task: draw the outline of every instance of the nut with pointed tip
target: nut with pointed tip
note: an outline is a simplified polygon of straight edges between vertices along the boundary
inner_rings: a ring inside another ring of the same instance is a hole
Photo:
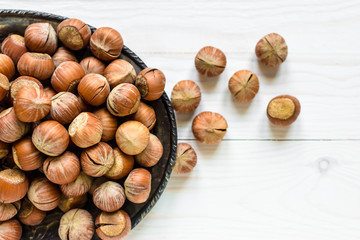
[[[81,167],[84,172],[88,175],[94,177],[99,177],[105,175],[110,169],[114,163],[114,156],[113,149],[107,143],[101,142],[94,146],[86,149],[81,153]]]
[[[134,67],[127,61],[123,59],[117,59],[113,61],[105,68],[104,74],[112,89],[121,83],[129,83],[133,84],[135,82],[136,74]]]
[[[114,60],[120,56],[122,48],[123,48],[123,40],[119,32],[112,28],[108,27],[101,27],[96,30],[92,35],[90,39],[90,49],[94,56],[95,56],[101,60],[106,61]]]
[[[138,89],[140,93],[142,98],[146,100],[151,101],[159,99],[162,95],[164,91],[165,87],[166,80],[165,76],[162,71],[154,68],[145,68],[140,72],[136,78],[135,83],[135,84]]]
[[[20,89],[27,86],[31,86],[38,89],[43,89],[43,86],[40,81],[39,81],[35,78],[28,76],[20,76],[10,83],[10,96],[12,103],[15,99],[16,95]]]
[[[0,172],[0,202],[5,203],[10,203],[15,202],[23,198],[26,194],[28,190],[28,186],[29,184],[28,180],[26,176],[22,171],[14,169],[6,169],[1,171]]]
[[[0,203],[0,222],[9,220],[10,219],[14,217],[18,212],[20,208],[21,202],[19,201],[17,201],[13,203]]]
[[[256,55],[258,58],[260,62],[269,67],[276,67],[278,66],[285,61],[288,53],[288,48],[286,43],[283,37],[276,33],[270,33],[259,40],[256,46],[255,51]]]
[[[77,178],[72,182],[68,183],[69,184],[60,185],[60,189],[62,193],[66,196],[70,198],[75,198],[84,195],[89,191],[91,187],[93,182],[93,178],[87,175],[82,171],[81,171]]]
[[[59,190],[58,189],[57,185],[56,185],[48,180],[48,179],[44,177],[40,177],[35,179],[31,182],[27,196],[28,196],[28,198],[34,206],[40,210],[45,211],[49,211],[55,209],[58,205],[59,204],[61,195]]]
[[[142,102],[140,102],[138,109],[134,115],[130,116],[130,119],[141,122],[143,124],[151,130],[155,125],[156,121],[156,115],[153,107]]]
[[[267,109],[267,115],[271,123],[278,126],[288,126],[292,124],[296,120],[300,113],[301,108],[300,103],[298,99],[292,96],[288,95],[281,95],[272,99],[269,103]]]
[[[56,33],[54,29],[51,25],[50,23],[33,23],[28,26],[25,30],[24,36],[25,42],[26,47],[31,51],[35,52],[46,53],[50,55],[54,54],[57,48],[57,37]]]
[[[225,136],[228,125],[224,117],[218,113],[206,111],[197,115],[194,119],[192,123],[192,131],[197,140],[203,143],[210,144],[215,144],[220,143],[224,136]]]
[[[20,221],[24,224],[30,226],[35,226],[40,224],[46,216],[46,212],[38,209],[31,203],[29,199],[25,197],[22,201],[20,211],[19,211],[17,216]]]
[[[10,149],[10,145],[7,143],[0,141],[0,159],[5,158],[9,153]]]
[[[15,66],[13,61],[9,56],[0,53],[0,73],[4,74],[7,77],[9,81],[11,81],[13,76],[14,76],[15,72]]]
[[[230,79],[228,85],[229,90],[235,99],[240,102],[248,102],[252,100],[256,95],[258,93],[259,87],[259,81],[257,75],[252,72],[248,70],[240,70],[235,73]]]
[[[121,151],[129,155],[136,155],[140,153],[145,149],[149,142],[150,137],[150,133],[148,128],[140,122],[136,121],[129,121],[122,123],[119,127],[116,132],[115,139],[116,137],[116,142]]]
[[[55,68],[56,68],[62,63],[67,61],[71,61],[78,62],[78,61],[75,56],[73,52],[64,47],[59,47],[56,51],[54,55],[52,56]]]
[[[207,46],[200,49],[195,58],[195,66],[198,72],[202,75],[204,75],[208,77],[214,77],[219,75],[223,72],[225,68],[227,63],[225,54],[219,49],[211,46]]]
[[[121,83],[113,89],[112,90],[109,95],[107,99],[107,108],[111,114],[115,115],[120,117],[129,115],[134,113],[138,110],[140,102],[140,97],[141,99],[140,93],[136,87],[132,84],[126,83]]]
[[[171,95],[171,101],[172,105],[174,108],[174,110],[180,113],[185,113],[194,111],[198,106],[200,104],[201,98],[201,92],[199,87],[194,81],[188,80],[183,80],[179,82],[178,82],[173,88]]]
[[[57,29],[57,33],[60,40],[65,46],[72,50],[79,50],[85,48],[88,44],[90,39],[91,33],[89,26],[80,20],[79,19],[71,18],[73,19],[68,19],[64,20],[58,25]]]
[[[20,139],[27,133],[30,128],[29,124],[21,122],[17,118],[13,107],[7,109],[2,111],[0,114],[0,141],[2,141],[6,143],[11,143],[16,141]]]
[[[194,149],[189,144],[185,143],[179,143],[177,146],[177,151],[175,164],[173,169],[173,173],[174,172],[178,174],[185,174],[191,172],[196,165],[197,163],[197,155]]]
[[[17,34],[10,34],[9,36],[4,39],[1,45],[1,52],[7,55],[12,59],[16,65],[22,55],[26,52],[27,52],[27,47],[26,49],[24,37]]]
[[[117,180],[126,177],[132,169],[133,169],[135,160],[134,161],[134,156],[128,155],[122,152],[121,151],[118,147],[117,147],[113,149],[114,153],[114,163],[110,170],[105,174],[105,176],[111,179]]]
[[[31,76],[40,80],[45,80],[49,78],[50,78],[54,71],[55,66],[54,65],[53,61],[50,55],[43,53],[42,53],[27,52],[22,55],[17,64],[17,68],[18,72],[22,75]]]
[[[151,173],[147,170],[142,168],[139,168],[132,170],[129,174],[124,183],[125,193],[126,196],[128,200],[134,203],[144,203],[149,197],[151,190]]]
[[[85,73],[83,69],[79,63],[72,61],[67,61],[62,63],[55,69],[55,70],[51,78],[51,84],[55,91],[60,92],[67,91],[71,92],[75,92],[79,83],[81,80],[85,75]]]
[[[46,158],[46,156],[42,153],[34,146],[32,142],[31,137],[26,137],[16,142],[12,145],[12,154],[15,164],[22,170],[26,171],[30,171],[35,170],[42,166],[43,162]]]
[[[64,195],[62,195],[59,205],[59,209],[64,212],[67,212],[72,209],[77,208],[82,208],[86,205],[88,198],[87,199],[87,194],[82,195],[77,197],[67,197]]]
[[[20,223],[15,219],[12,219],[4,222],[0,222],[0,239],[9,240],[19,240],[21,239],[22,231],[22,227]]]
[[[161,158],[163,154],[163,146],[160,140],[155,135],[150,133],[149,143],[148,144],[146,148],[139,154],[135,156],[136,162],[142,166],[145,167],[151,167],[157,164],[158,162]]]
[[[50,118],[57,121],[62,124],[66,124],[70,123],[73,119],[81,113],[81,107],[80,102],[76,95],[70,92],[60,92],[51,98],[51,101]]]
[[[8,79],[4,74],[0,73],[0,101],[2,101],[7,95],[9,91],[10,87],[10,83]]]
[[[105,212],[101,212],[97,217],[95,221],[96,231],[97,235],[103,240],[119,240],[123,239],[127,236],[131,229],[131,220],[129,216],[125,211],[121,210],[111,213]]]
[[[88,211],[81,209],[76,208],[71,210],[67,212],[61,217],[58,231],[59,237],[63,240],[91,240],[94,234],[94,224],[93,219],[91,215]]]
[[[114,116],[105,108],[102,108],[98,110],[94,112],[93,112],[100,120],[102,124],[103,130],[101,141],[106,142],[107,142],[114,139],[115,138],[115,134],[118,126],[118,118]]]
[[[78,86],[78,92],[81,97],[89,104],[93,106],[98,106],[104,103],[106,100],[110,92],[110,87],[105,77],[99,74],[94,73],[90,73],[90,74],[85,75],[81,80]]]
[[[100,210],[108,212],[113,212],[118,210],[122,207],[125,202],[126,199],[123,187],[120,184],[113,181],[108,181],[98,186],[93,193],[93,202]]]
[[[83,68],[85,72],[85,74],[94,73],[100,74],[103,75],[104,73],[105,68],[105,64],[103,62],[96,58],[92,56],[90,56],[81,60],[80,64]]]

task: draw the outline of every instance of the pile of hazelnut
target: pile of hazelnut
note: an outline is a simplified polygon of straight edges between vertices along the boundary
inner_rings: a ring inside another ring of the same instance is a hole
[[[11,34],[1,43],[0,66],[0,160],[2,158],[0,176],[0,239],[21,239],[22,228],[19,222],[32,226],[40,224],[46,216],[46,212],[58,207],[65,213],[61,218],[58,232],[61,239],[91,239],[95,233],[102,239],[123,239],[131,229],[131,222],[128,214],[121,209],[126,199],[135,204],[144,203],[148,199],[151,189],[151,174],[146,168],[154,166],[162,157],[163,147],[158,137],[150,132],[157,120],[154,109],[141,100],[153,101],[161,97],[165,86],[165,77],[161,70],[148,67],[137,74],[129,62],[119,58],[123,45],[123,39],[117,31],[108,27],[102,27],[92,33],[88,25],[77,19],[67,19],[60,23],[56,30],[48,23],[33,23],[27,27],[23,36]],[[102,211],[95,220],[88,211],[81,209],[87,201],[90,195],[94,205]],[[77,60],[74,53],[89,46],[92,56]],[[133,169],[135,161],[141,167]],[[124,184],[119,184],[118,179],[125,179]]]

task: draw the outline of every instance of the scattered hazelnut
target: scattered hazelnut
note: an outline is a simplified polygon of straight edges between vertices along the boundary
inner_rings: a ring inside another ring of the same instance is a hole
[[[40,53],[27,52],[22,55],[17,64],[17,68],[18,72],[22,75],[31,76],[36,78],[40,80],[45,80],[49,78],[50,78],[54,71],[54,64],[52,59],[48,54]]]
[[[97,116],[92,113],[86,112],[82,112],[72,121],[69,127],[69,132],[72,142],[77,146],[81,148],[87,148],[96,144],[100,142],[103,130],[101,122]]]
[[[120,117],[129,115],[135,113],[138,109],[140,102],[140,97],[141,99],[140,93],[136,87],[132,84],[126,83],[122,83],[115,87],[110,93],[107,99],[107,108],[111,114],[115,115]]]
[[[91,177],[87,175],[82,171],[81,171],[77,178],[72,182],[68,183],[69,184],[60,185],[60,189],[64,195],[70,198],[75,198],[84,195],[89,191],[93,181],[92,177]]]
[[[283,37],[276,33],[270,33],[259,40],[256,46],[255,51],[257,57],[258,57],[259,61],[263,63],[265,65],[271,67],[276,67],[280,65],[281,63],[285,61],[288,53],[288,48],[286,43]]]
[[[32,142],[31,137],[26,137],[16,142],[12,145],[12,154],[15,164],[22,170],[26,171],[30,171],[35,170],[42,166],[43,162],[46,158],[46,156],[42,153],[34,146]]]
[[[164,91],[166,79],[162,71],[159,70],[154,68],[145,68],[140,72],[136,78],[135,83],[136,86],[140,92],[142,98],[146,100],[151,101],[158,99],[161,97]]]
[[[0,114],[0,141],[6,142],[7,143],[11,143],[16,141],[23,137],[28,131],[29,129],[29,125],[18,120],[15,114],[14,108],[12,107],[2,111]]]
[[[67,61],[71,61],[78,62],[76,57],[75,57],[74,53],[67,49],[68,48],[63,47],[59,47],[53,56],[52,56],[55,68],[56,68],[62,63]]]
[[[51,87],[47,87],[43,89],[45,93],[48,97],[48,98],[52,99],[51,98],[56,95],[56,93]]]
[[[8,93],[10,88],[10,84],[8,79],[4,74],[0,73],[0,101],[1,101],[6,97]]]
[[[67,19],[63,21],[58,25],[57,29],[57,33],[60,40],[65,46],[72,50],[79,50],[85,48],[88,44],[90,39],[91,33],[89,26],[80,20],[78,19],[73,18],[71,19]]]
[[[133,84],[135,82],[136,74],[134,67],[127,61],[123,59],[117,59],[113,61],[105,68],[104,74],[112,89],[121,83],[129,83]]]
[[[11,34],[3,40],[1,47],[1,52],[7,55],[12,59],[16,65],[22,55],[26,52],[27,52],[27,47],[26,49],[24,37],[21,36],[17,34]]]
[[[12,218],[16,215],[20,208],[20,201],[15,201],[17,202],[9,203],[0,203],[0,221],[6,221]]]
[[[93,193],[93,202],[100,210],[108,212],[113,212],[118,210],[122,207],[125,202],[125,198],[126,199],[123,187],[120,184],[113,181],[108,181],[98,186]]]
[[[248,70],[240,70],[235,73],[230,79],[228,85],[228,87],[231,93],[236,100],[240,102],[248,102],[252,100],[256,95],[258,93],[259,87],[259,81],[257,75],[252,72]]]
[[[94,234],[94,224],[93,219],[91,215],[88,211],[81,209],[72,209],[64,214],[61,218],[58,233],[61,240],[79,240],[77,239],[86,240],[91,240]]]
[[[85,206],[87,202],[88,198],[87,199],[87,194],[82,195],[77,197],[67,197],[64,195],[62,195],[59,205],[59,209],[64,212],[67,212],[72,209],[77,208],[81,208]]]
[[[192,123],[192,131],[197,140],[203,143],[210,144],[215,144],[220,142],[223,138],[226,133],[226,130],[228,126],[226,121],[224,117],[218,113],[206,111],[199,114],[195,117]]]
[[[76,95],[70,92],[59,92],[59,93],[52,97],[51,100],[50,118],[57,121],[62,124],[66,124],[70,123],[73,119],[81,113],[81,107],[80,102]]]
[[[103,240],[115,240],[115,239],[119,240],[123,239],[127,236],[131,229],[131,220],[129,216],[125,211],[121,210],[111,213],[105,212],[101,212],[97,217],[95,221],[96,231],[97,235]]]
[[[142,102],[140,102],[138,109],[131,117],[133,120],[141,122],[143,124],[151,130],[155,125],[156,121],[156,115],[154,110],[153,107]]]
[[[51,24],[47,23],[33,23],[28,26],[25,30],[24,37],[26,46],[30,51],[35,52],[46,53],[50,55],[54,54],[57,48],[57,36],[55,31]]]
[[[145,167],[151,167],[157,164],[158,162],[161,158],[163,154],[163,146],[159,139],[153,134],[150,133],[149,143],[148,144],[146,148],[139,154],[135,156],[136,162],[142,166]]]
[[[17,201],[21,199],[26,195],[28,188],[29,183],[28,180],[26,176],[22,171],[14,169],[7,169],[0,171],[0,202],[5,203],[12,203]]]
[[[69,135],[67,131],[64,126],[57,122],[52,120],[48,120],[50,121],[45,121],[39,124],[34,130],[32,136],[32,141],[35,147],[41,152],[49,156],[58,156],[62,154],[67,148],[69,144]]]
[[[116,142],[121,151],[129,155],[136,155],[140,153],[145,149],[149,142],[150,134],[149,130],[146,126],[141,123],[137,121],[128,121],[121,124],[117,130],[115,137],[116,138]]]
[[[90,74],[85,75],[81,80],[78,86],[78,92],[81,97],[89,104],[94,106],[98,106],[104,103],[106,100],[110,92],[110,87],[105,77],[99,74],[94,73],[90,73]]]
[[[0,222],[0,239],[9,240],[20,240],[21,238],[22,232],[22,228],[20,223],[15,219],[12,219],[4,222]]]
[[[81,153],[81,167],[84,172],[88,175],[94,177],[99,177],[104,175],[107,173],[114,163],[114,155],[113,150],[107,143],[101,142],[94,146],[86,149]]]
[[[92,195],[96,188],[100,186],[101,184],[107,182],[105,181],[109,181],[109,179],[103,176],[102,177],[96,178],[94,180],[88,192],[91,196]]]
[[[23,224],[31,226],[35,226],[40,224],[46,216],[46,212],[38,209],[25,197],[22,201],[20,210],[17,216],[18,218]]]
[[[294,97],[289,95],[281,95],[272,99],[269,103],[267,109],[267,115],[271,123],[275,125],[282,126],[287,126],[293,123],[297,118],[300,113],[301,108],[300,103],[297,98]]]
[[[188,80],[185,80],[178,82],[174,87],[171,94],[171,101],[172,105],[174,108],[174,110],[180,113],[185,113],[194,111],[198,106],[200,104],[201,98],[201,92],[199,87],[194,81]]]
[[[75,92],[78,85],[80,81],[85,75],[85,73],[83,69],[79,63],[72,61],[67,61],[62,63],[55,69],[55,70],[51,78],[51,84],[55,91],[60,92],[67,91],[71,92]]]
[[[101,27],[96,30],[92,35],[90,39],[90,49],[93,54],[94,55],[101,60],[106,61],[114,60],[120,56],[122,48],[123,48],[123,40],[119,32],[109,27]]]
[[[211,46],[207,46],[200,49],[195,58],[195,66],[198,72],[202,75],[204,75],[208,77],[214,77],[219,75],[223,72],[225,68],[227,63],[225,54],[219,49]]]
[[[185,143],[178,143],[177,147],[177,151],[175,164],[173,169],[173,173],[174,172],[178,174],[185,174],[191,172],[196,165],[197,163],[197,155],[195,151],[189,144]]]
[[[8,79],[10,81],[14,75],[15,73],[15,67],[14,63],[10,57],[4,54],[0,54],[0,73],[4,74]]]
[[[94,73],[100,74],[103,75],[104,73],[105,65],[103,62],[96,58],[92,56],[88,56],[90,57],[87,57],[82,60],[81,60],[80,64],[83,68],[85,72],[85,74]]]
[[[4,142],[0,141],[0,159],[1,159],[7,156],[9,152],[10,146],[9,144]]]
[[[125,193],[126,196],[128,200],[134,203],[144,203],[149,197],[151,190],[151,173],[147,170],[142,168],[139,168],[132,170],[129,174],[124,183]]]
[[[36,79],[32,77],[26,76],[20,76],[10,83],[10,96],[12,103],[15,99],[16,95],[20,89],[27,86],[31,86],[38,89],[43,89],[43,85]]]
[[[135,161],[133,156],[124,154],[120,149],[116,147],[116,148],[113,149],[114,155],[114,163],[110,170],[104,175],[107,177],[116,180],[123,178],[128,175],[131,170],[133,169]]]
[[[29,190],[27,194],[28,198],[34,206],[40,210],[45,211],[49,211],[55,209],[58,205],[59,204],[61,195],[58,189],[57,185],[56,185],[48,180],[48,179],[44,177],[40,177],[33,180],[30,185]]]
[[[102,108],[98,110],[94,112],[93,112],[100,120],[102,124],[103,130],[101,141],[106,142],[107,142],[114,139],[115,138],[115,134],[118,126],[118,118],[112,115],[107,109],[103,108]]]

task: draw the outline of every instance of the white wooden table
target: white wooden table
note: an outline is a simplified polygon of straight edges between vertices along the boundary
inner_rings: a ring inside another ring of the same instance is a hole
[[[134,230],[127,239],[134,240],[165,239],[200,240],[204,239],[289,240],[307,239],[326,240],[345,240],[360,239],[360,48],[360,1],[326,0],[280,1],[254,0],[250,1],[222,0],[213,1],[205,0],[110,1],[80,0],[53,1],[1,0],[1,8],[12,8],[38,10],[81,19],[96,27],[111,26],[121,33],[127,46],[137,53],[148,65],[162,69],[167,77],[166,91],[170,95],[173,86],[178,80],[190,79],[199,83],[203,94],[202,103],[195,113],[207,110],[219,112],[228,120],[229,128],[223,142],[216,146],[206,146],[195,141],[191,131],[191,121],[194,115],[177,116],[179,140],[192,144],[198,153],[198,167],[188,176],[172,176],[164,194],[151,212]],[[277,72],[270,72],[259,66],[254,53],[255,44],[264,34],[276,32],[284,36],[289,46],[289,57]],[[279,94],[290,94],[298,97],[302,105],[302,111],[297,121],[289,128],[272,127],[268,122],[265,113],[268,100]],[[217,79],[203,79],[198,76],[193,63],[196,52],[205,45],[213,45],[223,50],[227,56],[228,64],[223,74]],[[227,89],[228,80],[234,72],[241,69],[253,70],[260,78],[260,92],[251,104],[240,104],[233,101]]]

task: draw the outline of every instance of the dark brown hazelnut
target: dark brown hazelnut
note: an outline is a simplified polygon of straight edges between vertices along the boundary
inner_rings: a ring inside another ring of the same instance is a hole
[[[62,195],[59,205],[59,209],[64,212],[67,212],[72,209],[77,208],[82,208],[86,205],[88,198],[87,199],[87,194],[83,194],[83,195],[76,197],[68,197],[64,195]]]
[[[93,178],[87,175],[82,171],[81,171],[77,178],[72,182],[68,183],[69,184],[60,185],[60,189],[64,195],[70,198],[71,197],[75,198],[86,194],[90,189],[92,185],[93,181]]]
[[[85,102],[93,106],[98,106],[104,103],[106,100],[110,92],[110,87],[108,82],[106,78],[103,76],[99,74],[94,73],[90,73],[90,74],[85,75],[81,80],[78,86],[78,92],[81,97],[85,100]]]

